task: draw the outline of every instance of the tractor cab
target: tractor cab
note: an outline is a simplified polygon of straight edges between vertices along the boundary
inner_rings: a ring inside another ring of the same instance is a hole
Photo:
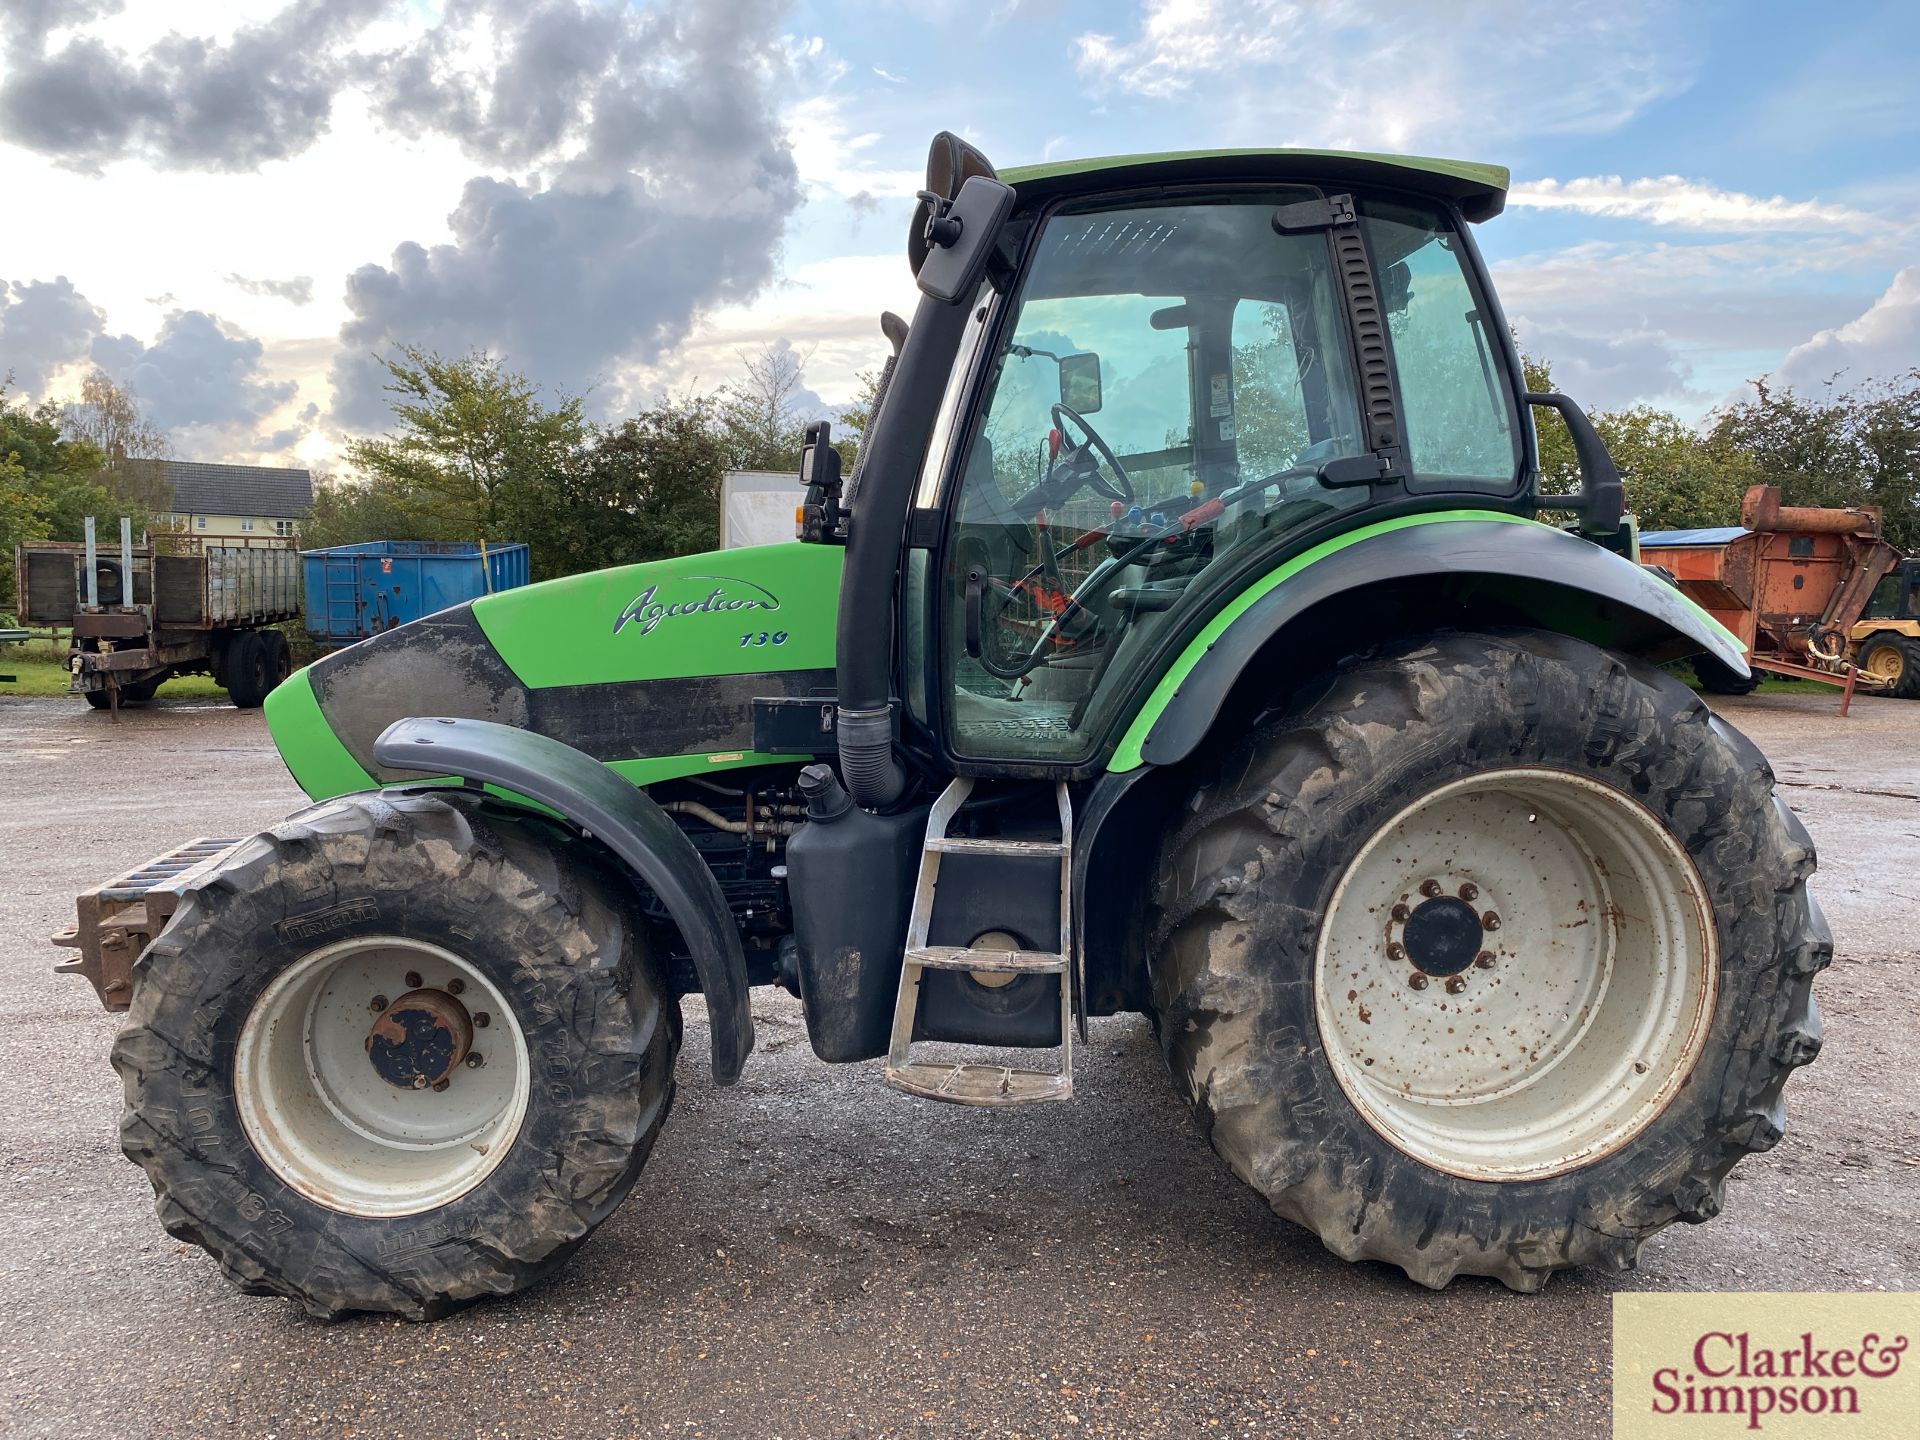
[[[1469,228],[1500,211],[1507,172],[1491,166],[1293,151],[1130,157],[1012,171],[1002,180],[979,152],[945,134],[936,139],[909,249],[926,296],[886,387],[852,497],[823,497],[841,523],[802,527],[807,539],[854,540],[841,600],[841,717],[903,701],[906,736],[954,771],[1092,774],[1109,761],[1179,652],[1256,578],[1324,541],[1403,517],[1466,509],[1485,517],[1530,517],[1545,503],[1576,509],[1590,534],[1616,528],[1619,485],[1596,440],[1581,446],[1591,480],[1580,495],[1541,501],[1527,401],[1570,407],[1559,397],[1526,396],[1518,357]],[[881,681],[884,630],[867,619],[897,606],[899,646]]]

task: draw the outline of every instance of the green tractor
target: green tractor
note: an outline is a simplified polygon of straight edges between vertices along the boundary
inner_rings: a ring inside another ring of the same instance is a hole
[[[977,150],[937,136],[908,248],[921,296],[911,325],[889,315],[882,397],[850,475],[815,426],[796,490],[798,542],[608,569],[473,601],[331,655],[285,681],[266,702],[272,736],[313,805],[254,838],[193,845],[81,900],[77,969],[129,1017],[113,1057],[125,1084],[124,1149],[150,1177],[166,1229],[209,1250],[241,1289],[291,1297],[316,1316],[368,1310],[421,1319],[527,1286],[565,1259],[629,1192],[669,1112],[685,995],[702,995],[715,1083],[736,1081],[752,1052],[751,986],[795,993],[820,1060],[863,1062],[906,1097],[992,1107],[1068,1100],[1091,1017],[1149,1015],[1175,1083],[1223,1160],[1283,1215],[1347,1260],[1379,1259],[1436,1288],[1465,1273],[1531,1292],[1562,1267],[1629,1268],[1647,1235],[1716,1214],[1731,1165],[1781,1138],[1783,1083],[1821,1044],[1811,984],[1832,946],[1807,886],[1815,855],[1757,751],[1660,665],[1696,653],[1744,673],[1740,642],[1631,558],[1618,476],[1584,414],[1562,396],[1531,394],[1470,228],[1503,209],[1506,170],[1447,161],[1293,150],[1133,156],[996,171]],[[1532,406],[1568,423],[1583,472],[1576,494],[1539,494]]]

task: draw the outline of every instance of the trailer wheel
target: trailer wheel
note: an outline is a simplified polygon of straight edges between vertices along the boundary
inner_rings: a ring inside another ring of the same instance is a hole
[[[1752,693],[1759,685],[1763,677],[1759,671],[1751,671],[1747,676],[1741,677],[1730,667],[1713,656],[1703,654],[1693,657],[1691,664],[1697,680],[1703,690],[1713,694],[1729,696],[1742,696]]]
[[[243,709],[258,708],[275,685],[275,653],[267,632],[247,632],[236,633],[230,640],[224,670],[226,687],[233,706]]]
[[[1384,1260],[1435,1289],[1462,1273],[1495,1276],[1517,1290],[1537,1290],[1554,1270],[1586,1264],[1630,1269],[1642,1240],[1677,1219],[1710,1219],[1733,1163],[1781,1138],[1783,1084],[1821,1045],[1810,979],[1831,957],[1830,935],[1805,889],[1815,861],[1806,832],[1776,798],[1764,758],[1672,676],[1570,639],[1535,633],[1446,634],[1349,663],[1226,755],[1167,845],[1156,893],[1154,1000],[1167,1060],[1218,1152],[1284,1216],[1309,1228],[1342,1258]]]
[[[1861,670],[1881,682],[1885,694],[1898,698],[1920,698],[1920,640],[1893,633],[1883,633],[1872,636],[1862,647],[1858,663]]]
[[[138,963],[129,1023],[113,1053],[125,1086],[124,1151],[147,1172],[168,1232],[207,1250],[242,1291],[289,1296],[318,1318],[367,1311],[430,1319],[479,1297],[517,1292],[562,1262],[619,1203],[638,1176],[672,1100],[677,1006],[622,900],[626,885],[585,845],[539,819],[505,819],[470,802],[415,795],[350,795],[313,807],[243,845],[184,902]]]
[[[122,705],[145,703],[153,699],[165,677],[159,676],[148,680],[121,686],[119,690],[119,700]],[[111,708],[111,698],[106,689],[83,691],[87,703],[93,708],[103,710]]]

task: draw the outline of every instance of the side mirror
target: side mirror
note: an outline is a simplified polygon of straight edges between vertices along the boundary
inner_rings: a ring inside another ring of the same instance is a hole
[[[916,218],[924,216],[924,239],[928,248],[916,278],[920,292],[942,303],[954,304],[972,296],[1015,199],[1014,189],[982,175],[967,179],[950,206],[924,200]]]
[[[1584,535],[1613,535],[1619,530],[1624,506],[1623,486],[1614,462],[1586,413],[1568,397],[1557,393],[1527,393],[1524,397],[1529,405],[1557,410],[1570,433],[1581,475],[1581,486],[1574,494],[1538,497],[1541,508],[1576,512],[1580,517],[1579,528]]]
[[[1058,362],[1060,403],[1068,409],[1082,415],[1098,412],[1102,403],[1102,384],[1099,357],[1094,352],[1063,356]]]

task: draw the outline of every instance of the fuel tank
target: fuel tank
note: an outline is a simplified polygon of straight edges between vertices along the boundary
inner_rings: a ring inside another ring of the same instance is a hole
[[[753,752],[753,699],[833,695],[834,635],[843,549],[834,546],[787,543],[678,557],[566,577],[457,605],[338,651],[294,674],[267,698],[269,731],[298,784],[314,799],[421,776],[379,767],[372,756],[373,741],[394,720],[427,714],[482,719],[546,733],[605,762],[638,784],[785,759]]]

